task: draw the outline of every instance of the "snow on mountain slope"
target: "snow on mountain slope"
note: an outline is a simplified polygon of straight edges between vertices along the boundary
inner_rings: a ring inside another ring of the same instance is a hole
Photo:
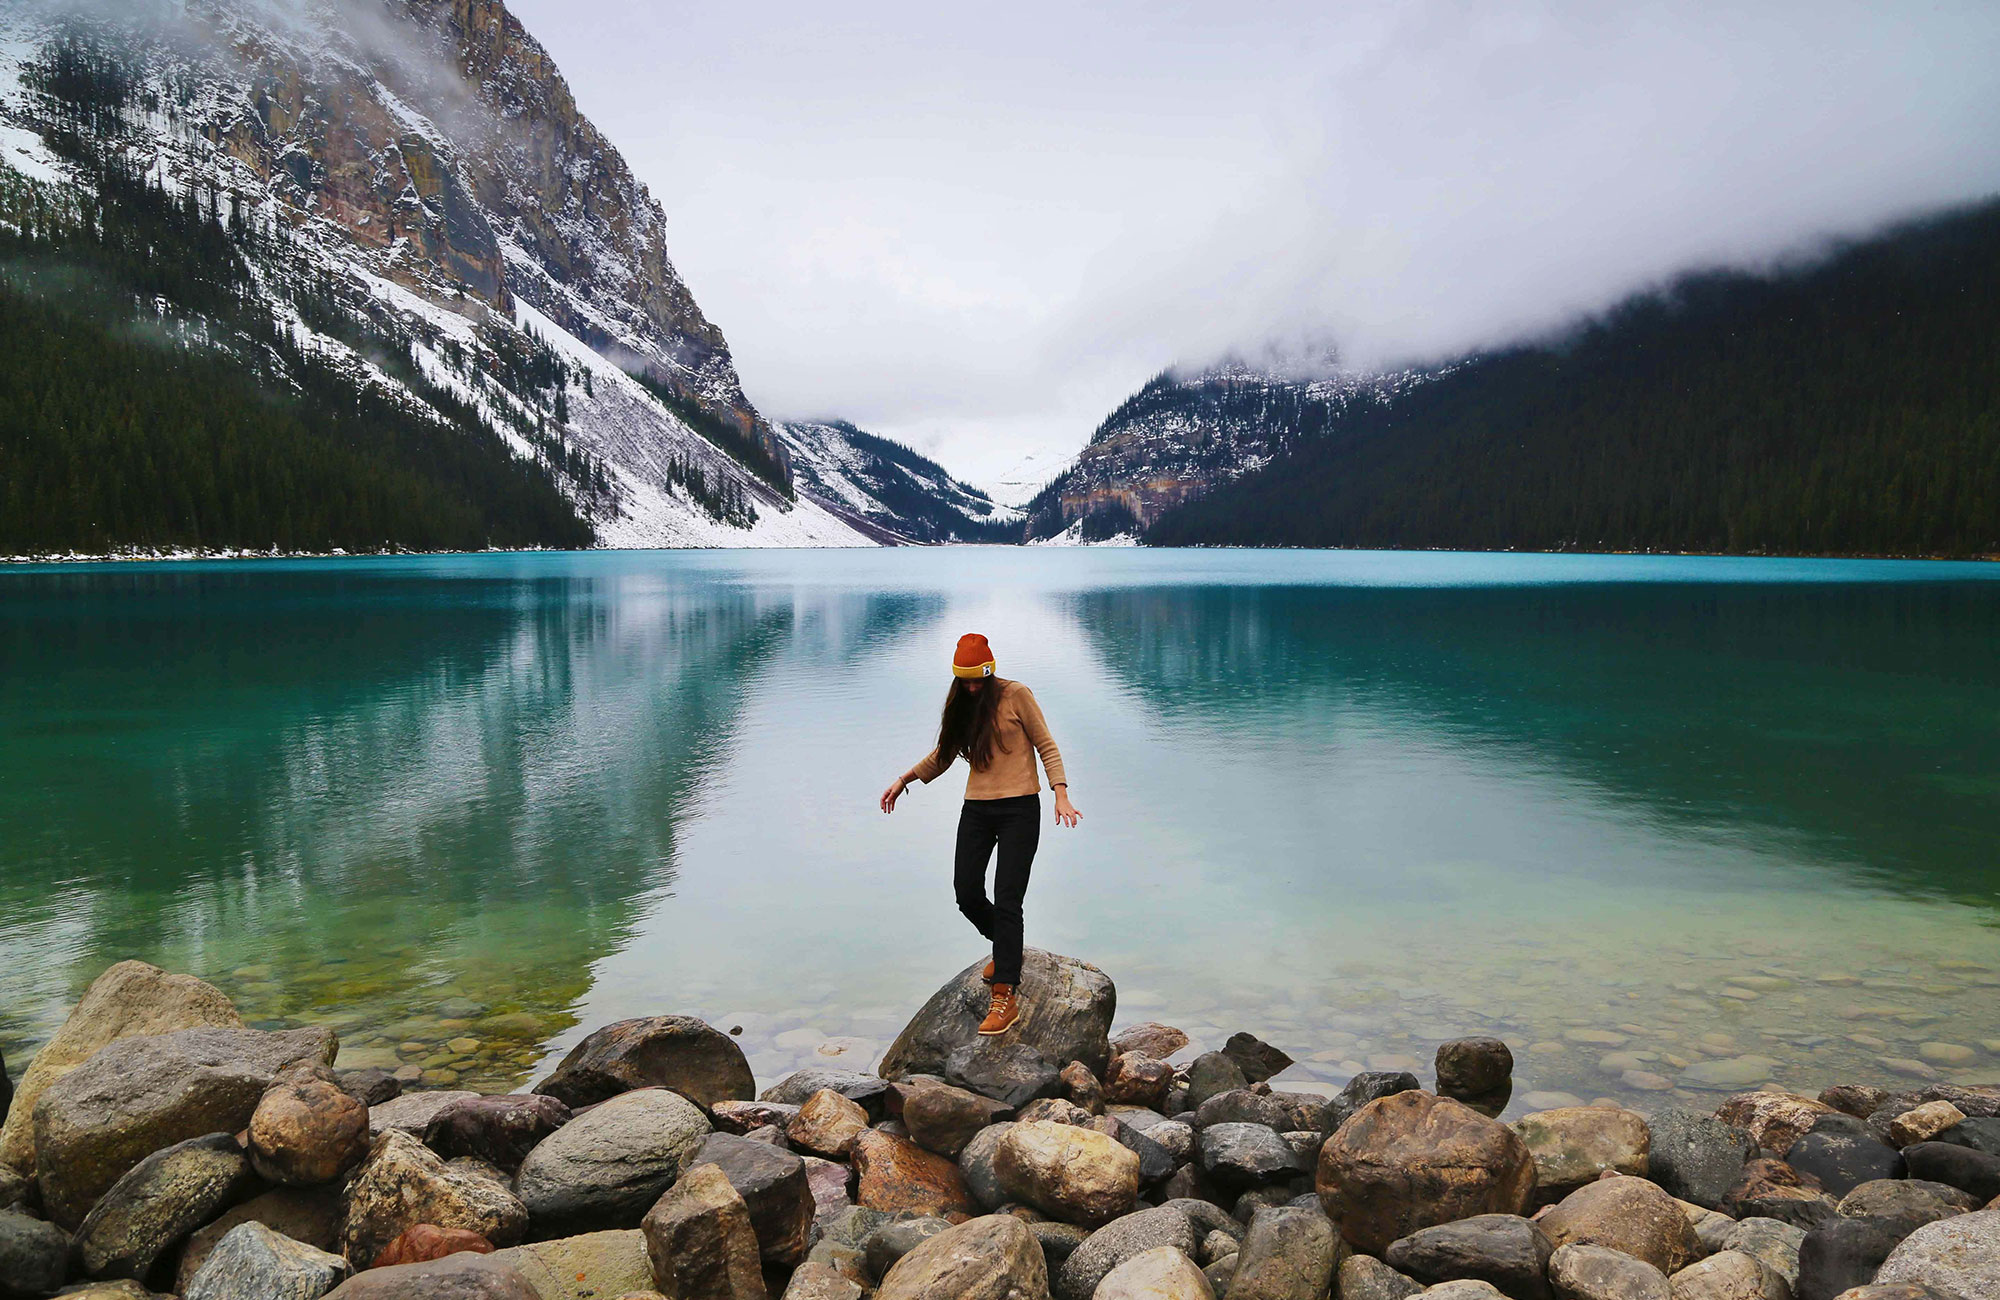
[[[1018,540],[1023,514],[1015,508],[998,504],[980,490],[953,478],[943,467],[903,445],[867,433],[844,421],[779,422],[778,433],[787,445],[795,480],[801,494],[861,527],[877,530],[887,539],[929,543],[955,541],[990,542]]]
[[[1314,437],[1352,403],[1385,401],[1432,376],[1420,370],[1371,375],[1343,372],[1316,376],[1267,371],[1233,360],[1187,376],[1169,370],[1153,379],[1106,418],[1073,463],[1044,487],[1027,506],[1029,539],[1094,543],[1137,534],[1168,510],[1261,467],[1302,440]]]
[[[273,234],[244,244],[260,296],[294,334],[353,369],[356,383],[394,390],[414,404],[467,404],[522,456],[546,464],[603,546],[866,545],[874,538],[816,503],[791,499],[789,447],[744,397],[724,337],[702,314],[665,253],[665,214],[617,153],[581,114],[551,59],[498,0],[129,0],[62,13],[47,0],[0,0],[0,177],[34,202],[79,214],[90,210],[92,177],[51,145],[77,113],[24,74],[65,44],[102,64],[118,103],[91,120],[103,154],[175,194],[191,195],[216,222]]]

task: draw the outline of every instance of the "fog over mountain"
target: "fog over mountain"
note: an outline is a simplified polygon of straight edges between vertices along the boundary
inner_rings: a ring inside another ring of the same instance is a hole
[[[988,482],[1032,455],[1053,471],[1112,406],[1163,365],[1265,346],[1385,366],[1532,333],[1695,263],[1759,263],[1929,207],[2000,189],[2000,7],[1974,0],[1910,6],[1863,3],[1401,3],[950,7],[895,2],[861,5],[633,6],[614,0],[520,0],[512,6],[562,64],[580,100],[664,203],[677,263],[733,346],[747,393],[776,417],[846,416],[940,456],[955,473]]]

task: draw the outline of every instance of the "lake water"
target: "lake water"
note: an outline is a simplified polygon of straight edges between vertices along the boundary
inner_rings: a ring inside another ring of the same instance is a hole
[[[1035,687],[1067,759],[1083,827],[1045,831],[1027,908],[1029,942],[1091,959],[1118,982],[1121,1023],[1157,1017],[1209,1044],[1247,1028],[1300,1058],[1284,1079],[1331,1087],[1359,1069],[1414,1067],[1446,1036],[1496,1032],[1516,1047],[1516,1112],[1558,1093],[1646,1102],[1760,1081],[2000,1080],[2000,567],[1933,563],[1414,554],[940,549],[854,552],[568,554],[0,568],[0,1044],[15,1069],[104,965],[130,955],[214,980],[259,1024],[333,1023],[347,1064],[424,1063],[433,1084],[519,1086],[591,1026],[672,1011],[735,1027],[762,1081],[815,1061],[867,1069],[910,1012],[981,947],[953,907],[949,858],[962,775],[914,791],[892,818],[874,807],[883,785],[925,751],[958,633],[987,632],[1003,672]]]

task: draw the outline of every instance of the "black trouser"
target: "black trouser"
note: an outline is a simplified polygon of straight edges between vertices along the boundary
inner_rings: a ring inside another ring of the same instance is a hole
[[[993,945],[996,984],[1019,984],[1023,941],[1023,902],[1040,833],[1040,802],[1037,794],[1005,798],[965,801],[958,829],[954,879],[958,908]],[[988,863],[997,843],[998,857],[992,900],[986,896],[985,881]]]

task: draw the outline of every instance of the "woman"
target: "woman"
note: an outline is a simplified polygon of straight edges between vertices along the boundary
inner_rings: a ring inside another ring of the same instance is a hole
[[[937,743],[932,752],[889,786],[879,800],[883,812],[890,813],[912,780],[931,782],[963,756],[970,770],[957,836],[954,881],[959,908],[993,945],[993,956],[983,972],[991,987],[990,1007],[978,1033],[990,1036],[1004,1033],[1019,1017],[1018,987],[1022,963],[1023,901],[1039,836],[1040,799],[1034,759],[1038,753],[1054,794],[1056,823],[1076,827],[1080,816],[1070,802],[1062,760],[1034,696],[1024,684],[995,677],[995,659],[984,635],[966,634],[957,643],[952,670],[954,679],[943,709]],[[986,896],[986,868],[997,844],[999,854],[992,900]]]

